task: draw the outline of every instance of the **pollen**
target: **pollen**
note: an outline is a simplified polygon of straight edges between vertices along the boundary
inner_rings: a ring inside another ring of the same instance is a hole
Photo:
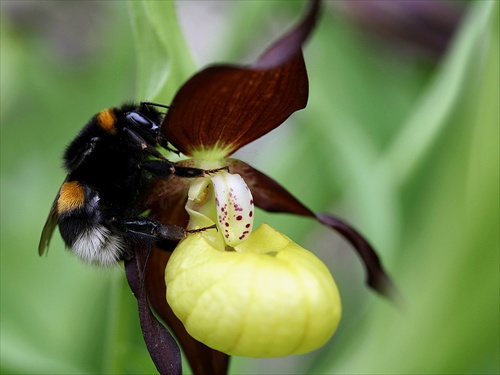
[[[59,213],[69,212],[80,208],[84,206],[85,202],[85,193],[82,185],[77,181],[69,181],[71,182],[66,182],[62,185],[57,203],[57,208]]]
[[[116,129],[115,125],[117,120],[114,112],[113,109],[109,108],[102,111],[97,114],[97,121],[100,126],[107,132],[111,134],[112,134],[116,133]]]

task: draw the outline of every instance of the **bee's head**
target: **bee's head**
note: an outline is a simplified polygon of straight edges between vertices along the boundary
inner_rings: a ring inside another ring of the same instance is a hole
[[[127,126],[145,140],[149,144],[153,146],[162,145],[166,143],[165,137],[161,131],[160,124],[161,116],[156,110],[150,110],[146,113],[141,110],[135,110],[124,113],[126,114],[124,118]]]

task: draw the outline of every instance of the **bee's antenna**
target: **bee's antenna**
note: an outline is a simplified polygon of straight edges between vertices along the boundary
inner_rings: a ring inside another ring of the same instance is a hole
[[[139,103],[142,105],[144,105],[149,106],[147,105],[158,107],[169,109],[170,107],[170,106],[153,102],[147,101],[143,101]]]

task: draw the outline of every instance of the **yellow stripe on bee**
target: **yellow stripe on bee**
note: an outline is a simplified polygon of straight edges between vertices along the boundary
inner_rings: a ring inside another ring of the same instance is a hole
[[[69,182],[64,182],[60,190],[60,193],[57,204],[57,209],[59,213],[67,212],[78,209],[83,207],[85,203],[85,194],[83,186],[79,182],[75,181],[71,181]]]
[[[97,120],[99,125],[107,132],[111,134],[112,134],[116,133],[116,129],[115,125],[117,120],[114,112],[113,109],[109,108],[104,110],[103,110],[97,114]]]

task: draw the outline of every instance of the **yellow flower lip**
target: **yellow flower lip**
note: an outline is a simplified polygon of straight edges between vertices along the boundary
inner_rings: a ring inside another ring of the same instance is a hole
[[[253,198],[249,188],[241,176],[222,170],[194,181],[189,188],[186,209],[190,216],[189,226],[193,228],[206,227],[216,223],[219,231],[209,230],[192,234],[178,244],[168,263],[166,270],[167,302],[192,337],[212,348],[228,354],[255,357],[276,357],[309,352],[325,344],[337,328],[341,315],[341,305],[339,293],[335,283],[327,268],[318,258],[266,224],[253,231],[254,207]],[[208,161],[210,167],[221,162]]]
[[[236,246],[235,251],[225,251],[205,236],[208,231],[192,235],[182,241],[172,254],[166,269],[167,301],[190,335],[210,347],[228,354],[256,357],[275,357],[309,352],[325,344],[337,328],[341,315],[341,303],[337,287],[327,268],[318,258],[266,224],[262,224],[247,240]]]

